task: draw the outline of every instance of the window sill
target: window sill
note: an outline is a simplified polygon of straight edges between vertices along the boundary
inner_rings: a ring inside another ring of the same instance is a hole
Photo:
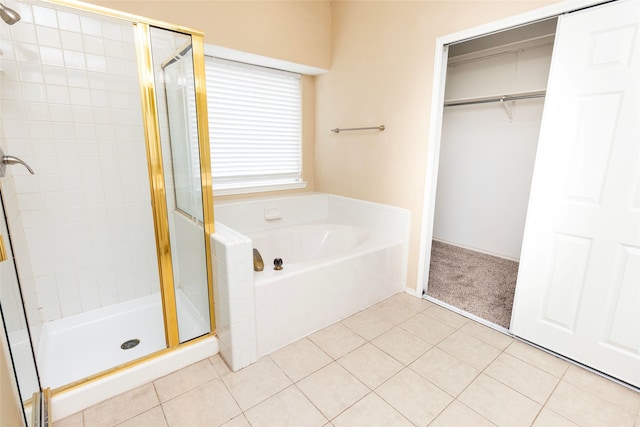
[[[295,182],[293,183],[276,184],[258,185],[247,186],[219,189],[213,189],[214,196],[222,196],[243,194],[265,192],[288,190],[303,189],[307,187],[308,183],[306,182]]]

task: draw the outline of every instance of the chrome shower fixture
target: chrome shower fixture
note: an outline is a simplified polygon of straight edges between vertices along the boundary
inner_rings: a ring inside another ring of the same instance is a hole
[[[10,25],[12,25],[19,21],[21,18],[19,14],[14,10],[0,3],[0,16],[4,22]]]

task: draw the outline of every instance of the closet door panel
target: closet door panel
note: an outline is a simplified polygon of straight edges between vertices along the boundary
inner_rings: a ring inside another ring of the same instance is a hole
[[[563,16],[559,21],[533,179],[511,326],[514,334],[632,384],[640,387],[640,234],[640,210],[637,203],[640,168],[640,133],[638,129],[639,69],[639,2],[632,0],[615,2]]]

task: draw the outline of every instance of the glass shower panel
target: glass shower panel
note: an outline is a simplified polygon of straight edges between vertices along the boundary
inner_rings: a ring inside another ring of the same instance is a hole
[[[163,29],[151,27],[151,42],[155,77],[159,125],[161,138],[167,201],[178,324],[180,343],[211,332],[205,244],[206,235],[203,225],[203,208],[197,124],[193,58],[191,36]]]
[[[40,386],[28,328],[18,282],[16,269],[5,218],[4,205],[0,197],[0,245],[1,249],[0,266],[0,312],[4,325],[4,331],[10,352],[10,362],[13,367],[20,395],[23,406],[27,406],[34,393],[40,391]],[[25,417],[25,422],[29,426],[31,420]]]
[[[6,203],[8,224],[14,246],[17,267],[30,325],[42,325],[33,335],[37,363],[43,386],[57,388],[166,348],[154,228],[133,24],[127,21],[46,3],[8,1],[23,18],[10,27],[2,27],[2,82],[0,119],[6,138],[6,153],[21,157],[35,170],[32,176],[23,168],[9,168],[1,189]]]

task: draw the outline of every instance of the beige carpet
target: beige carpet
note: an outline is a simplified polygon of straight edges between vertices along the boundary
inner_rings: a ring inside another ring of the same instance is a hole
[[[518,262],[497,257],[439,242],[433,241],[431,257],[429,279],[427,295],[473,314],[503,327],[509,328],[518,268]]]

